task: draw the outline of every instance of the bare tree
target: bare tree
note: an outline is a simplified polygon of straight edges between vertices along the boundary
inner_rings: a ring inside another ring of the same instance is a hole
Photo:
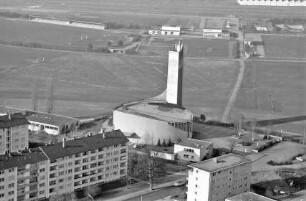
[[[31,96],[32,100],[32,109],[35,111],[37,111],[38,107],[38,78],[37,78],[33,80],[32,87],[32,92]]]
[[[54,80],[53,77],[51,77],[47,79],[46,84],[46,90],[47,88],[46,97],[46,111],[47,113],[51,113],[53,109],[54,99],[54,82],[53,84]]]

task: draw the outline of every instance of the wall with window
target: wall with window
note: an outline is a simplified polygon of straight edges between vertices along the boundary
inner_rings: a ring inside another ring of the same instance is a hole
[[[213,145],[211,144],[206,145],[208,146],[197,147],[199,148],[190,147],[177,144],[175,144],[174,147],[174,153],[177,154],[177,159],[182,160],[197,162],[201,161],[205,158],[209,158],[211,156],[213,149]]]
[[[10,128],[0,129],[0,154],[4,154],[8,152],[16,152],[27,149],[28,147],[28,130],[27,125],[23,125],[19,126],[13,127]]]

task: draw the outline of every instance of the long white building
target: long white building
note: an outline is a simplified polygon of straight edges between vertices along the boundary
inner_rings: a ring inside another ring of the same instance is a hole
[[[251,5],[268,6],[298,6],[296,7],[306,6],[306,0],[238,0],[236,1],[240,4],[238,5]]]
[[[228,154],[222,156],[203,161],[202,162],[189,165],[191,169],[188,173],[188,182],[187,201],[223,201],[227,198],[241,193],[249,191],[250,187],[251,173],[251,161],[241,156],[233,154]]]

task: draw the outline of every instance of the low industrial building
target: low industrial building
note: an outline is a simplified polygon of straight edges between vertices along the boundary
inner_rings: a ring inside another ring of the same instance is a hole
[[[95,184],[102,183],[106,183],[118,180],[127,176],[127,145],[128,141],[121,131],[117,131],[109,132],[68,141],[52,145],[40,147],[13,156],[7,155],[0,156],[0,200],[11,201],[24,201],[22,200],[32,201],[43,200],[50,197],[83,189]]]
[[[211,157],[213,152],[213,143],[211,142],[194,139],[190,139],[188,138],[174,144],[174,153],[177,155],[177,159],[195,162],[199,162],[203,160]]]
[[[251,170],[252,162],[244,157],[239,155],[231,154],[225,155],[210,159],[197,163],[188,165],[191,169],[188,173],[188,182],[187,201],[223,201],[227,198],[241,193],[249,191],[250,187],[251,175]]]
[[[2,115],[18,113],[22,113],[26,118],[29,123],[28,128],[28,130],[35,132],[44,132],[48,134],[55,135],[65,134],[71,132],[76,131],[79,126],[79,120],[75,118],[54,114],[40,112],[21,109],[8,107],[1,107],[0,110],[0,116]]]
[[[103,24],[90,22],[76,21],[72,20],[68,20],[52,18],[44,18],[35,16],[31,16],[29,17],[30,21],[35,22],[51,24],[58,25],[75,27],[82,28],[94,29],[99,30],[105,30],[106,28],[107,27]]]
[[[250,5],[267,6],[295,6],[299,7],[306,6],[306,1],[304,0],[237,0],[238,4],[241,5]]]
[[[175,26],[163,25],[161,28],[161,35],[172,35],[179,36],[181,33],[181,26]]]
[[[27,120],[25,116],[20,113],[14,113],[16,114],[11,114],[0,116],[0,155],[3,154],[10,154],[15,152],[19,152],[28,149],[28,126],[29,122]]]
[[[236,195],[232,197],[226,198],[225,201],[277,201],[275,200],[261,195],[251,192],[247,192],[243,193]]]
[[[203,31],[203,37],[208,38],[216,38],[229,39],[230,37],[230,32],[222,27],[218,27],[214,28],[204,28]]]
[[[74,131],[78,128],[79,124],[79,120],[78,119],[60,115],[46,113],[30,111],[26,111],[27,120],[30,122],[29,129],[30,131],[39,132],[46,132],[47,134],[56,135],[65,134]]]

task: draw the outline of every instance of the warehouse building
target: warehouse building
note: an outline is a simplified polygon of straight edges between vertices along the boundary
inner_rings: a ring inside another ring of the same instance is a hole
[[[7,155],[0,156],[0,201],[21,201],[25,200],[30,201],[42,200],[60,194],[72,192],[99,183],[105,183],[118,180],[127,176],[127,145],[128,141],[121,131],[118,130],[110,132],[104,133],[68,141],[48,146],[36,148],[13,156]]]

